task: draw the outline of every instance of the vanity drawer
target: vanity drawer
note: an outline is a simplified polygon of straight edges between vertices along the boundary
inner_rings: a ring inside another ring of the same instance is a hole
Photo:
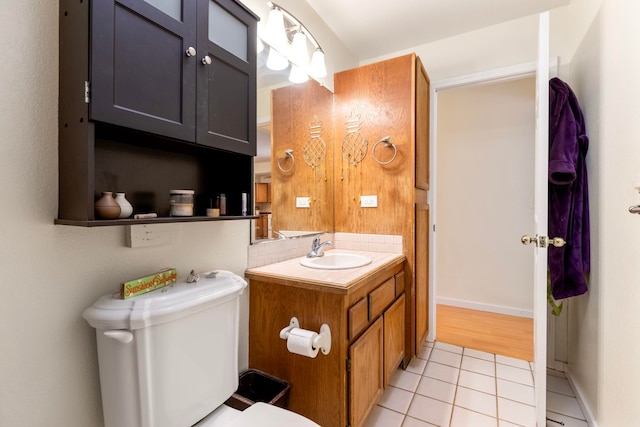
[[[367,298],[363,298],[351,307],[348,312],[349,324],[349,339],[353,339],[362,331],[368,326],[368,303]]]
[[[395,298],[395,279],[392,277],[385,282],[369,294],[368,298],[369,302],[369,319],[374,319],[388,306],[392,303]]]

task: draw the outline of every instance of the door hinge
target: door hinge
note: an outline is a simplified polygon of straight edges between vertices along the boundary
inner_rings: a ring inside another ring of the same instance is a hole
[[[351,359],[348,357],[346,360],[346,372],[350,372],[351,370]]]
[[[89,81],[85,81],[84,84],[84,95],[85,103],[89,104],[90,102],[90,83]]]

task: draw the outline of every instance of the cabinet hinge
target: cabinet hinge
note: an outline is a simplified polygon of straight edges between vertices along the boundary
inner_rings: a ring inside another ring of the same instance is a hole
[[[351,359],[348,357],[346,360],[346,372],[350,372],[351,370]]]
[[[85,81],[84,84],[84,93],[85,103],[89,104],[90,102],[90,83],[89,81]]]

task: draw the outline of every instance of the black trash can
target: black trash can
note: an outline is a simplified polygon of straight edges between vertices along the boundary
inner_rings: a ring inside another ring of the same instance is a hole
[[[257,402],[262,402],[285,408],[288,406],[289,391],[290,387],[288,383],[256,369],[249,369],[239,374],[239,385],[237,391],[224,403],[233,408],[239,410],[243,410]]]

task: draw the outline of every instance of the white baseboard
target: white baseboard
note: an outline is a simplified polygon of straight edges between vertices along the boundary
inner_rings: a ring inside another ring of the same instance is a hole
[[[442,297],[436,297],[436,303],[439,304],[446,305],[476,310],[508,315],[527,318],[533,318],[533,310],[528,310],[505,306],[482,303],[471,301]]]
[[[564,367],[564,372],[567,379],[572,389],[584,416],[589,427],[598,427],[597,423],[590,407],[587,403],[584,397],[584,393],[577,383],[575,382],[569,366],[565,364]]]

